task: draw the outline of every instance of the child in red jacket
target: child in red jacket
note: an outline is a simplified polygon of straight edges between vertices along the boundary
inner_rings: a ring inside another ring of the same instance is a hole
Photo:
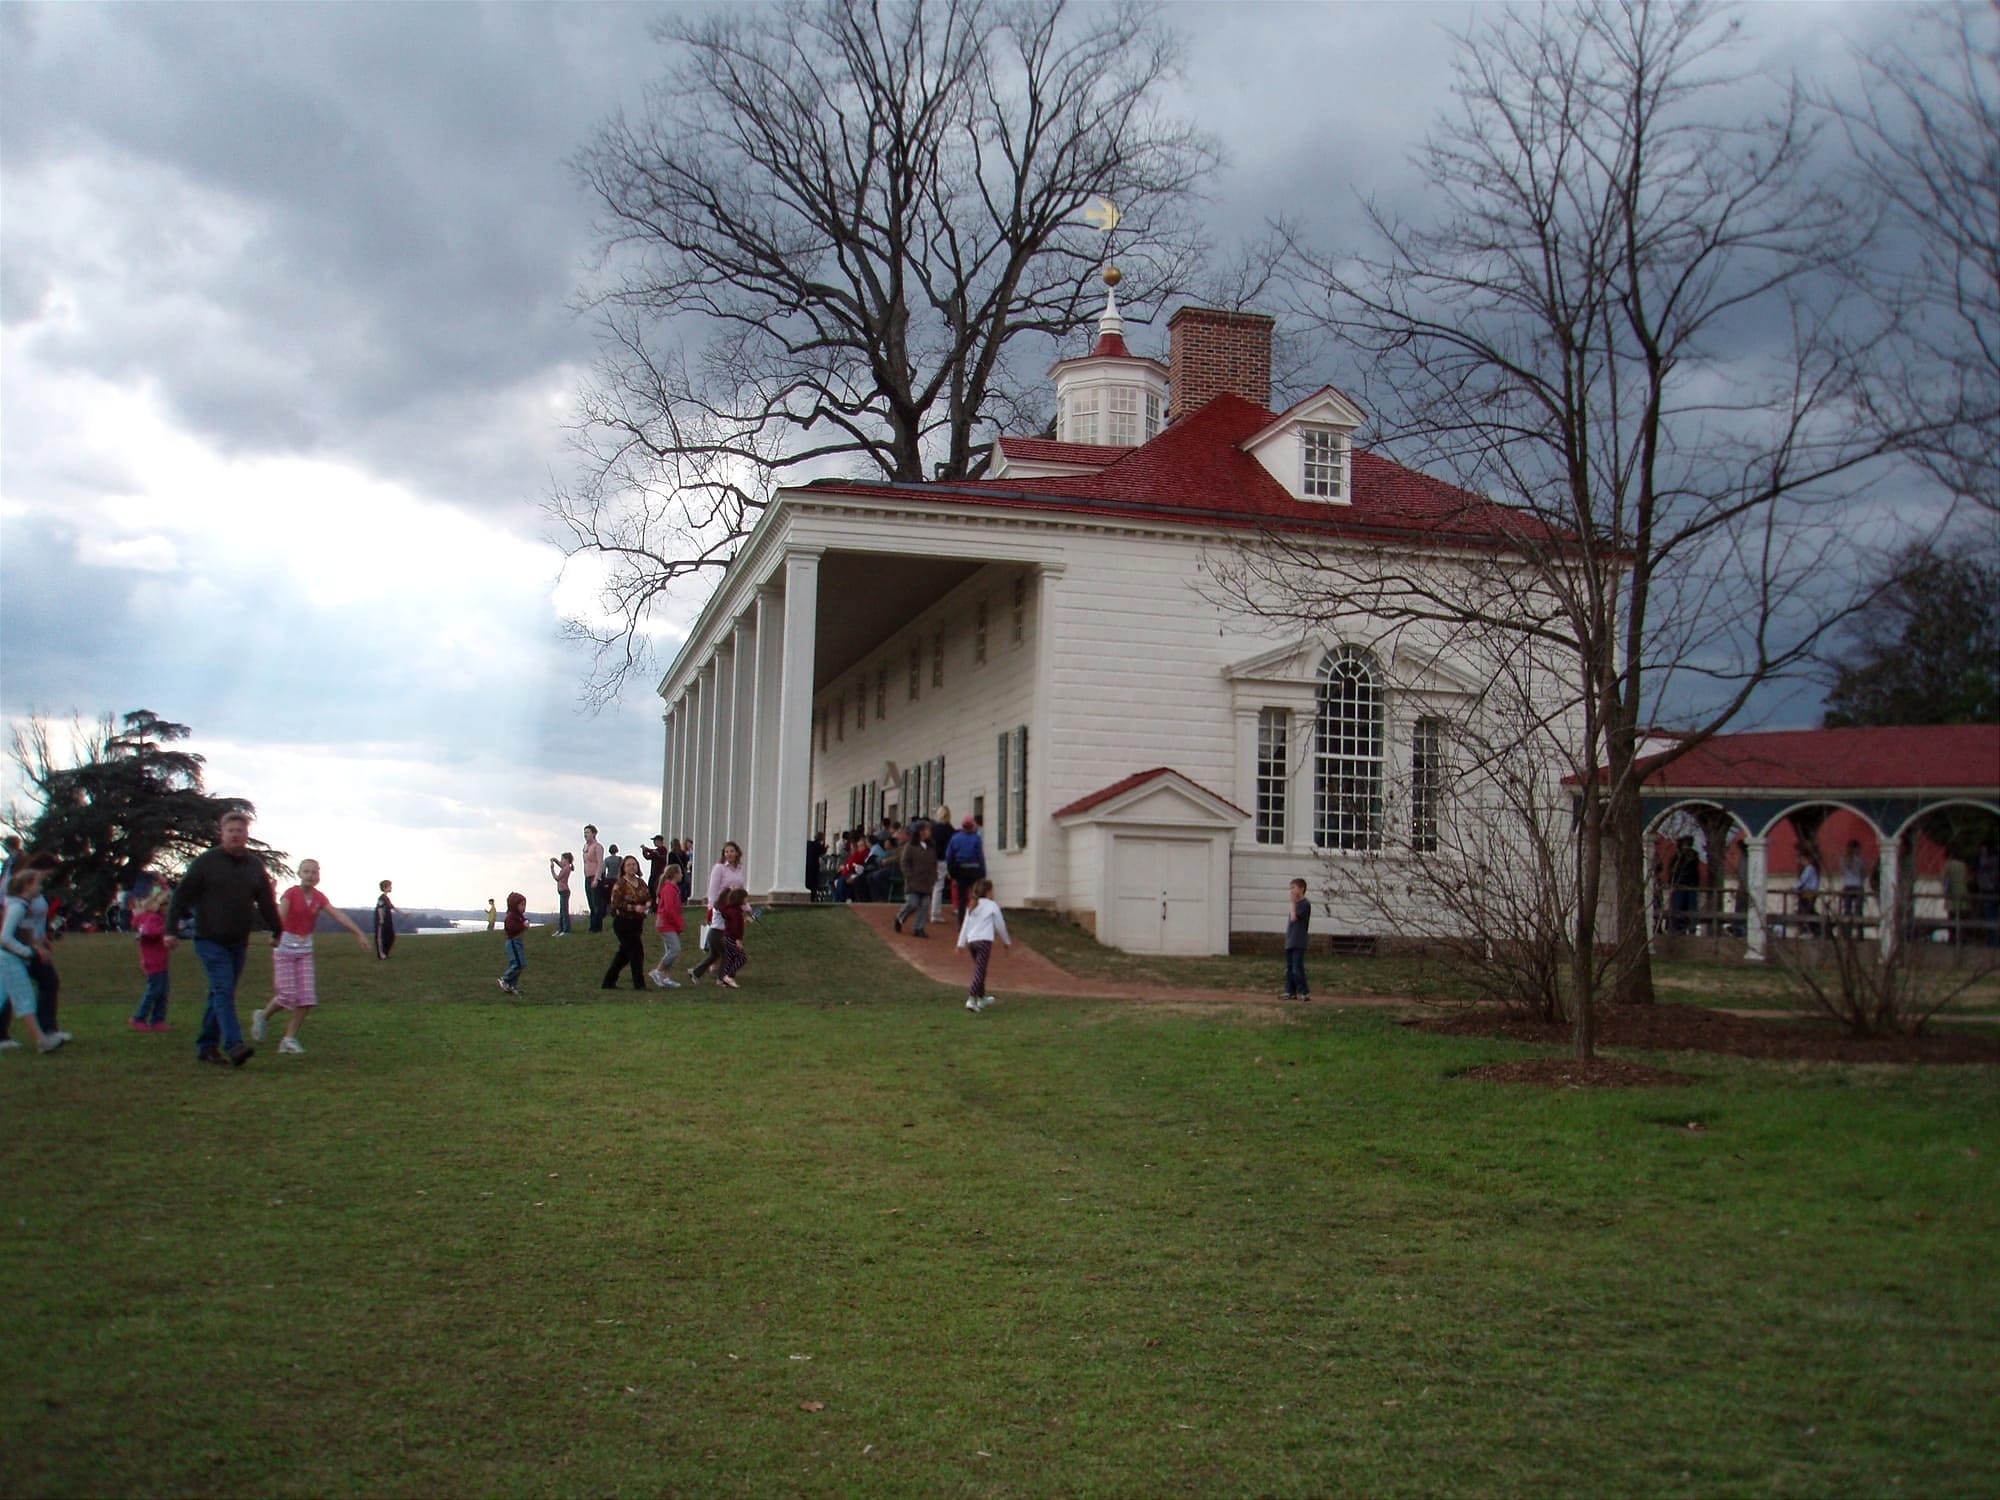
[[[668,864],[658,884],[656,900],[656,929],[663,940],[663,954],[658,964],[647,976],[655,983],[666,988],[680,988],[679,982],[671,977],[670,971],[680,955],[685,924],[683,900],[679,888],[682,871],[678,864]]]

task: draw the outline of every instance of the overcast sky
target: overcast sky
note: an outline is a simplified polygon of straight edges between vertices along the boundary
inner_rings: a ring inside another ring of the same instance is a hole
[[[567,461],[562,422],[593,348],[589,326],[569,310],[591,255],[590,208],[564,162],[612,109],[636,110],[662,59],[649,30],[658,8],[620,5],[41,5],[0,3],[0,714],[152,711],[194,727],[213,791],[251,797],[270,843],[321,860],[335,901],[359,906],[387,876],[406,905],[467,907],[520,888],[540,910],[552,899],[542,863],[592,821],[628,847],[657,830],[662,730],[649,676],[614,712],[587,718],[575,706],[584,663],[558,636],[560,616],[589,602],[588,578],[565,582],[538,505]],[[1406,200],[1417,190],[1404,157],[1447,96],[1450,29],[1464,6],[1239,6],[1175,6],[1171,18],[1193,41],[1185,103],[1230,153],[1212,205],[1220,239],[1284,209],[1335,232],[1358,190]],[[1762,54],[1810,75],[1848,70],[1846,38],[1887,34],[1893,7],[1763,6],[1746,14]],[[1161,335],[1137,329],[1133,342],[1158,354]]]

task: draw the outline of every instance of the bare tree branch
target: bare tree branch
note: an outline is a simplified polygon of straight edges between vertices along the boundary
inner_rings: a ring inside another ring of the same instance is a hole
[[[1207,137],[1160,112],[1157,95],[1179,67],[1179,43],[1145,4],[1072,7],[1063,0],[794,0],[672,16],[659,33],[676,60],[639,119],[611,118],[575,163],[598,205],[605,282],[590,302],[600,319],[602,358],[579,399],[574,432],[584,477],[554,490],[547,506],[569,557],[593,556],[607,568],[602,627],[572,620],[571,631],[598,649],[586,697],[603,703],[644,660],[644,622],[678,583],[723,569],[779,485],[792,477],[859,468],[899,481],[972,474],[987,456],[983,427],[1032,411],[1038,368],[1023,379],[1009,357],[1023,339],[1064,337],[1093,312],[1091,272],[1106,254],[1105,238],[1079,217],[1093,196],[1108,195],[1124,212],[1117,243],[1127,302],[1154,306],[1186,283],[1203,250],[1190,213],[1193,192],[1219,158]]]

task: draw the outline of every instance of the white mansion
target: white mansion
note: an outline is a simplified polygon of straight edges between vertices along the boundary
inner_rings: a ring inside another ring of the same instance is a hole
[[[1344,851],[1375,860],[1425,837],[1443,772],[1442,724],[1474,708],[1481,670],[1406,646],[1387,633],[1274,640],[1266,623],[1232,614],[1202,586],[1202,561],[1257,536],[1295,532],[1322,546],[1390,550],[1407,566],[1447,566],[1467,549],[1499,552],[1500,509],[1351,444],[1362,413],[1330,387],[1280,413],[1269,410],[1271,318],[1185,307],[1171,318],[1169,364],[1129,353],[1112,303],[1090,354],[1056,364],[1057,438],[1002,438],[984,476],[957,482],[821,481],[780,491],[742,547],[659,686],[667,721],[662,828],[692,837],[704,863],[727,838],[742,844],[751,890],[775,901],[806,899],[808,837],[949,805],[957,818],[981,814],[990,870],[1003,905],[1054,908],[1129,951],[1226,952],[1232,935],[1282,931],[1288,882]],[[1315,929],[1367,933],[1384,919],[1359,910],[1321,917]]]

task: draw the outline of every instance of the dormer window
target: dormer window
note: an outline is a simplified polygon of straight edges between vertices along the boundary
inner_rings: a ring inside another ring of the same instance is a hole
[[[1301,495],[1307,498],[1341,500],[1345,497],[1344,469],[1346,444],[1343,434],[1329,428],[1304,427],[1300,430],[1302,454]]]
[[[1147,441],[1158,435],[1161,426],[1162,402],[1160,395],[1148,392],[1145,397],[1145,419],[1144,436]]]

